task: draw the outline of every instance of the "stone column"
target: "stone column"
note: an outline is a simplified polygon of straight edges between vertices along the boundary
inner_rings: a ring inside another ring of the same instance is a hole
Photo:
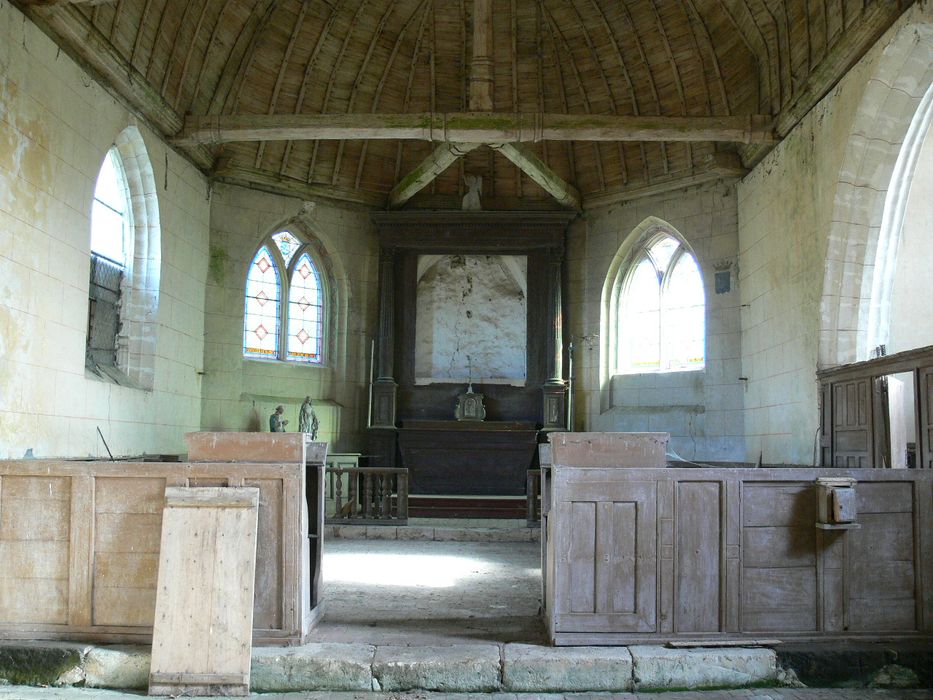
[[[548,322],[546,380],[543,386],[543,415],[542,422],[544,430],[566,430],[567,387],[563,377],[562,295],[562,250],[553,250],[548,253],[547,268],[547,306]]]
[[[374,383],[372,393],[372,427],[380,428],[395,427],[396,417],[396,395],[397,385],[394,379],[394,328],[395,324],[394,303],[395,292],[394,275],[394,248],[382,248],[380,258],[380,266],[379,289],[380,293],[379,310],[379,326],[377,364],[377,378]]]

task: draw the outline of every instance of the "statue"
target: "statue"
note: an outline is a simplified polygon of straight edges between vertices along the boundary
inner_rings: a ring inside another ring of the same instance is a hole
[[[462,210],[469,211],[478,211],[482,209],[481,201],[482,187],[482,177],[477,175],[464,174],[464,182],[468,190],[462,200]]]
[[[319,428],[319,421],[313,408],[312,401],[307,395],[301,406],[299,413],[299,432],[306,433],[310,433],[312,441],[316,440]]]
[[[284,411],[284,405],[279,405],[271,415],[269,420],[270,432],[286,432],[285,426],[287,425],[289,421],[282,418]]]

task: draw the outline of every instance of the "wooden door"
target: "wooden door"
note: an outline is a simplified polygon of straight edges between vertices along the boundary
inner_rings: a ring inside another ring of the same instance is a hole
[[[835,382],[832,386],[832,442],[833,466],[845,468],[865,468],[871,466],[873,445],[871,432],[872,420],[871,400],[872,396],[871,378],[859,378],[859,379]]]
[[[556,530],[555,631],[560,632],[655,632],[657,625],[656,600],[657,592],[656,482],[588,483],[567,483],[565,496],[554,505]]]

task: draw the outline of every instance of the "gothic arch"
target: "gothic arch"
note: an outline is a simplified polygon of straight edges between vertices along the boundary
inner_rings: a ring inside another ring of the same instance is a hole
[[[933,54],[933,12],[916,7],[914,20],[901,27],[884,51],[866,87],[850,133],[836,188],[826,256],[821,308],[819,364],[824,367],[867,359],[873,346],[885,342],[889,322],[888,309],[896,266],[896,257],[901,218],[919,150],[933,114],[933,66],[928,58]]]

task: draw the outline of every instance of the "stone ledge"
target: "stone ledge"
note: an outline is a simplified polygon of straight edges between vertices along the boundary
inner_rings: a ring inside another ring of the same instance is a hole
[[[514,643],[505,645],[504,653],[502,685],[504,690],[519,692],[582,692],[605,691],[624,692],[632,689],[633,664],[631,655],[627,647],[574,647],[556,648]]]
[[[269,647],[254,648],[252,655],[250,691],[262,693],[275,692],[327,690],[372,690],[372,665],[376,647],[363,644],[312,643],[289,649]]]
[[[674,649],[658,646],[630,646],[634,667],[634,690],[702,689],[707,688],[736,688],[762,684],[776,683],[777,669],[776,653],[770,648],[706,648]]]
[[[373,675],[381,690],[430,690],[464,692],[481,692],[498,690],[500,686],[500,652],[498,644],[469,644],[444,647],[377,646],[372,668]]]

